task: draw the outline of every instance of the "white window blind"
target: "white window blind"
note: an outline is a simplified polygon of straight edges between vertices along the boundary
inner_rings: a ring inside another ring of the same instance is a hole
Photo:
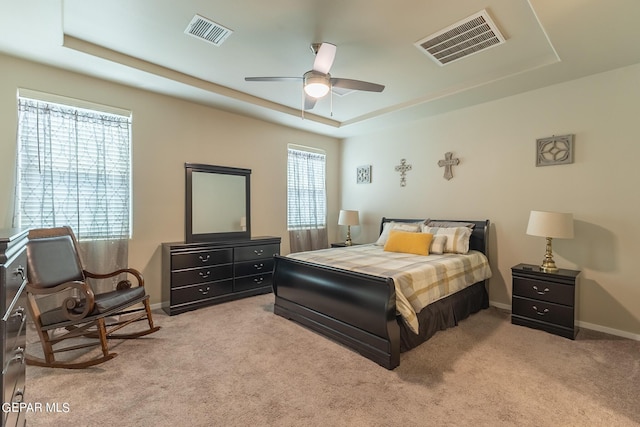
[[[80,108],[28,98],[20,97],[18,104],[18,168],[16,194],[16,226],[33,228],[54,227],[68,225],[72,227],[79,239],[130,238],[131,178],[130,159],[131,117]]]
[[[310,152],[289,148],[288,153],[288,230],[326,228],[326,191],[325,176],[326,154]]]

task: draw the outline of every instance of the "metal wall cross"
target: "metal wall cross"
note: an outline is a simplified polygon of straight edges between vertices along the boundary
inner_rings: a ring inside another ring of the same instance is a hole
[[[453,152],[446,152],[444,160],[439,160],[437,164],[441,167],[445,166],[444,178],[448,180],[453,179],[452,166],[459,164],[459,158],[453,158]]]
[[[400,184],[402,187],[406,186],[406,172],[412,169],[412,165],[408,164],[406,164],[406,159],[401,159],[401,164],[395,167],[395,171],[401,172],[400,173],[401,177]]]

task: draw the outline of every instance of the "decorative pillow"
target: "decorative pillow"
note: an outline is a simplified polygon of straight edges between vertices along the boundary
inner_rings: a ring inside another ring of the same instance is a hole
[[[469,242],[472,231],[469,227],[449,227],[451,228],[433,227],[425,226],[423,229],[423,233],[429,233],[434,235],[446,235],[447,239],[445,245],[444,253],[451,253],[466,254],[469,250]]]
[[[433,236],[430,247],[429,248],[429,253],[432,254],[443,254],[444,252],[447,239],[447,235],[443,234],[438,234],[440,235],[433,235]]]
[[[457,227],[467,227],[471,229],[474,229],[475,225],[474,223],[465,222],[451,221],[432,221],[430,220],[425,222],[426,226],[433,227],[440,227],[444,228]]]
[[[418,223],[406,223],[392,222],[388,222],[384,224],[383,230],[375,244],[377,245],[384,246],[388,238],[390,230],[397,230],[409,232],[419,232],[422,222]]]
[[[389,236],[384,246],[384,251],[406,253],[420,255],[428,255],[430,245],[433,235],[428,233],[424,233],[408,232],[396,230],[390,230]]]

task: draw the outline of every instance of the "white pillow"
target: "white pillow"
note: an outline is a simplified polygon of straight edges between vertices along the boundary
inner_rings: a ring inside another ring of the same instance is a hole
[[[443,234],[433,235],[429,250],[429,254],[442,254],[444,253],[447,240],[447,235]]]
[[[422,223],[406,223],[390,222],[386,222],[384,225],[383,230],[378,239],[375,243],[377,245],[384,246],[389,236],[389,232],[393,229],[393,230],[397,230],[409,232],[418,232]]]
[[[434,235],[447,235],[444,252],[447,253],[451,253],[466,254],[469,250],[469,242],[472,231],[469,227],[451,227],[443,228],[423,226],[423,232],[430,233]]]

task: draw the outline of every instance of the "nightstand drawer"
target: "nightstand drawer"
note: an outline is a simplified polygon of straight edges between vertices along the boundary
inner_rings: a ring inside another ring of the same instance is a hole
[[[574,286],[560,284],[540,281],[532,279],[528,279],[513,277],[513,295],[523,297],[555,303],[570,306],[574,306]]]
[[[574,328],[574,308],[567,306],[514,296],[512,300],[512,315],[524,317],[534,320],[546,322],[569,328]]]

